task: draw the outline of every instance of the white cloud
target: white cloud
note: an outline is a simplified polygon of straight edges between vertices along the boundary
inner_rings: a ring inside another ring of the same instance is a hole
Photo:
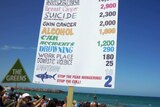
[[[38,48],[32,47],[30,49],[36,50]]]
[[[1,47],[0,46],[0,50],[22,50],[27,49],[27,48],[18,46],[11,46],[5,45]],[[28,48],[29,49],[37,49],[35,48]]]

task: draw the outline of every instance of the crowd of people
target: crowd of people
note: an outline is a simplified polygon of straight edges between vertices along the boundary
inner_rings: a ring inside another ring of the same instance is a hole
[[[14,88],[11,87],[9,91],[7,92],[4,87],[0,85],[0,107],[67,107],[67,97],[63,100],[62,101],[57,99],[58,98],[47,98],[45,95],[41,96],[38,95],[32,96],[28,93],[25,93],[15,92]],[[92,102],[78,102],[75,100],[73,100],[72,107],[107,107],[106,104],[100,104],[96,102],[96,97],[94,97],[94,101]]]

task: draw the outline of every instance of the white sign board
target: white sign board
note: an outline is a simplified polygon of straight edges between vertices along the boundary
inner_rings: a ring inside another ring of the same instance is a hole
[[[72,86],[85,87],[108,88],[114,88],[115,84],[115,76],[116,56],[117,34],[117,29],[118,7],[118,0],[45,0],[39,36],[39,40],[37,50],[36,60],[33,81],[33,83],[48,84],[55,85]]]

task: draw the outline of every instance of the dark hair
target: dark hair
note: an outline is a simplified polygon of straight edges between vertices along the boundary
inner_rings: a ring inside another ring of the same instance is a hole
[[[15,88],[11,87],[11,90],[14,91],[14,89]]]
[[[39,100],[39,97],[37,96],[33,96],[34,99]]]
[[[86,102],[86,107],[90,107],[90,102]]]
[[[56,107],[56,105],[54,101],[55,100],[50,100],[47,105],[47,107]]]
[[[45,99],[45,97],[47,96],[43,95],[43,99]]]
[[[4,89],[4,87],[0,85],[0,94]]]
[[[59,106],[63,106],[64,102],[65,101],[60,101],[59,99],[58,104],[59,102]]]
[[[56,105],[59,105],[59,102],[57,98],[53,98],[53,102],[54,101]]]

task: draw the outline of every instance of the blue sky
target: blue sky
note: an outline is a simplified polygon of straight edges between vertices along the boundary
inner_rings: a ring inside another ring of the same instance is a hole
[[[116,82],[115,89],[89,89],[91,93],[92,92],[108,94],[134,95],[143,96],[156,96],[160,97],[160,76],[160,41],[160,26],[160,5],[159,7],[160,1],[158,0],[119,0],[118,33],[117,59],[116,72]],[[31,80],[33,76],[34,66],[36,54],[36,49],[38,41],[39,32],[43,6],[43,0],[1,0],[0,3],[0,58],[0,82],[13,65],[19,57],[25,69]],[[46,85],[46,87],[59,89],[67,91],[67,87],[59,86],[50,86]],[[75,92],[88,92],[88,89],[89,88],[75,88]],[[20,86],[35,86],[34,84],[17,84]],[[35,85],[38,87],[42,87],[42,85]],[[10,85],[15,85],[14,83]]]

